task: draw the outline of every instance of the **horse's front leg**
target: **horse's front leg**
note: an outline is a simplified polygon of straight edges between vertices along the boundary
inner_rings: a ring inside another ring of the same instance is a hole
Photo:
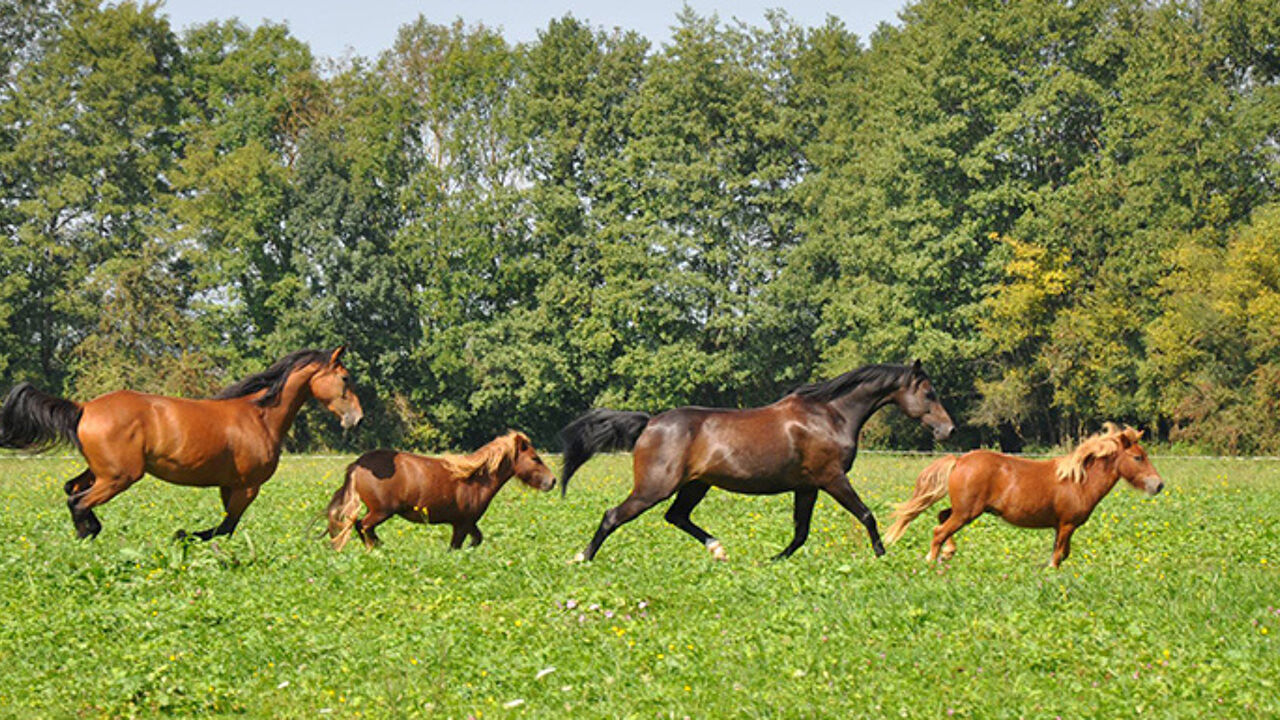
[[[871,511],[861,500],[849,483],[848,479],[843,473],[839,473],[826,482],[822,488],[863,524],[869,535],[873,549],[877,557],[886,553],[880,537],[876,521]]]
[[[1063,523],[1057,527],[1054,550],[1051,562],[1050,567],[1057,568],[1070,555],[1070,543],[1071,537],[1077,527],[1069,523]]]
[[[224,518],[218,525],[189,535],[203,541],[207,541],[215,537],[223,535],[230,535],[234,532],[243,513],[258,495],[261,485],[250,485],[252,486],[220,487],[221,498],[224,509]],[[189,536],[185,531],[179,530],[176,534],[176,539],[183,539]]]

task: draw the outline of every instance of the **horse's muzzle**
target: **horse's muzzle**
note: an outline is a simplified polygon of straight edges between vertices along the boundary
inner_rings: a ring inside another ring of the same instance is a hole
[[[942,441],[948,439],[954,432],[956,426],[952,423],[943,424],[932,426],[933,436],[936,441]]]
[[[1152,496],[1158,495],[1164,489],[1164,484],[1161,478],[1157,476],[1153,477],[1144,478],[1144,486],[1147,493]]]
[[[342,415],[341,422],[342,429],[351,429],[357,427],[363,418],[363,414],[360,412],[347,412]]]

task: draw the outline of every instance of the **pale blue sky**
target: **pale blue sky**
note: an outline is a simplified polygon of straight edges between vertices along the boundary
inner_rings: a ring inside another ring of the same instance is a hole
[[[431,22],[446,23],[458,18],[502,28],[509,42],[532,41],[549,20],[569,13],[594,25],[636,30],[659,44],[669,39],[669,29],[684,4],[683,0],[640,0],[636,2],[595,2],[576,0],[550,0],[443,2],[436,0],[364,0],[358,3],[333,0],[167,0],[162,8],[178,31],[193,23],[236,17],[253,27],[265,19],[287,23],[293,35],[308,43],[315,54],[334,57],[345,55],[347,49],[371,58],[391,46],[398,28],[424,14]],[[865,42],[879,22],[897,23],[897,12],[908,0],[873,0],[833,2],[818,0],[765,1],[691,0],[687,3],[702,16],[717,13],[724,22],[734,17],[754,25],[763,25],[766,8],[781,8],[803,26],[821,25],[829,14],[837,16]]]

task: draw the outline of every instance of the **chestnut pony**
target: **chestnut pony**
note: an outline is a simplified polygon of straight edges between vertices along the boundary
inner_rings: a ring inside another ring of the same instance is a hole
[[[866,420],[877,410],[891,403],[932,429],[935,439],[947,439],[955,428],[918,361],[913,365],[868,365],[828,381],[802,386],[769,406],[741,410],[688,407],[674,409],[652,417],[645,413],[593,409],[564,427],[564,487],[575,471],[597,451],[612,449],[633,449],[634,485],[628,499],[606,512],[588,547],[573,560],[591,561],[606,538],[617,528],[675,493],[676,497],[664,519],[704,544],[715,559],[728,558],[720,542],[690,520],[690,514],[712,486],[740,493],[757,494],[794,493],[794,538],[775,559],[787,558],[805,542],[819,489],[833,497],[865,526],[877,557],[884,553],[874,517],[845,477],[855,458],[859,433]]]
[[[999,516],[1017,527],[1056,528],[1056,538],[1050,566],[1057,567],[1069,556],[1071,536],[1090,516],[1094,508],[1121,478],[1152,496],[1160,492],[1164,484],[1139,442],[1142,432],[1106,422],[1103,431],[1086,439],[1070,455],[1044,460],[1020,458],[984,450],[972,451],[958,458],[950,454],[930,464],[918,477],[913,498],[897,506],[892,516],[896,520],[885,536],[890,543],[900,538],[909,522],[949,492],[952,506],[940,512],[927,560],[948,559],[956,552],[953,535],[984,512]]]
[[[346,481],[335,493],[328,507],[328,531],[334,550],[342,550],[354,529],[362,538],[367,548],[372,548],[380,542],[374,529],[394,514],[416,523],[449,524],[453,526],[451,549],[459,549],[465,537],[470,536],[472,546],[479,545],[483,537],[477,525],[496,493],[514,476],[531,487],[545,491],[555,486],[556,478],[540,458],[525,433],[510,431],[468,455],[423,456],[389,450],[376,450],[364,454],[346,468]],[[362,501],[368,509],[363,519],[355,519]]]
[[[363,414],[349,374],[340,361],[344,346],[331,351],[303,350],[289,354],[262,372],[241,380],[210,399],[181,399],[122,390],[109,393],[82,404],[50,396],[25,383],[12,388],[0,410],[0,447],[41,450],[60,441],[72,442],[87,459],[88,469],[65,484],[68,506],[79,537],[96,537],[102,526],[92,510],[128,488],[147,473],[177,485],[219,487],[225,514],[220,524],[193,534],[203,540],[233,533],[241,516],[276,469],[283,439],[304,402],[312,397],[340,417],[344,429],[357,425]]]

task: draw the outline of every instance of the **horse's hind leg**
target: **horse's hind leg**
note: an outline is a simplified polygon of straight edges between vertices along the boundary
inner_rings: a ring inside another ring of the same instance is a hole
[[[948,561],[953,557],[957,548],[953,535],[947,539],[942,547],[940,557],[944,561]],[[952,515],[952,508],[948,508],[939,512],[938,517],[939,525],[943,524]]]
[[[818,492],[816,488],[802,488],[795,491],[795,503],[793,512],[794,528],[794,536],[789,545],[773,558],[776,561],[787,559],[806,542],[810,529],[812,515]]]
[[[619,505],[605,512],[601,522],[595,534],[586,549],[573,559],[577,561],[588,561],[592,560],[607,537],[613,533],[617,528],[633,519],[670,495],[658,497],[636,494],[634,490],[631,495]]]
[[[952,536],[976,517],[965,514],[962,508],[957,508],[953,503],[953,507],[939,513],[940,524],[933,530],[933,538],[927,560],[933,562],[941,557],[945,560],[956,551]],[[943,548],[947,546],[951,548],[949,555]]]
[[[872,546],[876,556],[882,556],[885,552],[878,530],[876,521],[873,514],[852,488],[844,474],[840,473],[822,488],[834,498],[863,524],[869,534]]]
[[[719,541],[691,520],[691,512],[705,497],[710,487],[707,483],[700,481],[692,481],[681,487],[674,501],[665,514],[666,521],[690,535],[704,545],[716,560],[728,560],[727,554]]]
[[[645,447],[643,439],[637,446],[633,463],[635,475],[634,485],[630,494],[621,504],[605,512],[597,531],[585,550],[573,558],[573,562],[588,561],[592,560],[607,537],[619,527],[675,493],[681,481],[681,457],[682,449],[670,446],[653,448]]]
[[[73,518],[93,518],[86,527],[93,530],[94,536],[101,527],[91,510],[98,505],[102,505],[133,484],[139,477],[122,476],[110,477],[92,473],[93,480],[85,489],[73,490],[67,501]],[[74,480],[78,480],[84,477],[83,473]]]
[[[366,515],[355,523],[355,528],[362,539],[367,549],[371,550],[382,543],[376,532],[376,527],[394,514],[380,509],[371,509]]]
[[[78,510],[77,495],[86,491],[93,485],[95,478],[91,470],[87,470],[65,483],[64,490],[68,497],[67,504],[76,529],[78,538],[95,538],[101,530],[101,523],[91,509]]]

